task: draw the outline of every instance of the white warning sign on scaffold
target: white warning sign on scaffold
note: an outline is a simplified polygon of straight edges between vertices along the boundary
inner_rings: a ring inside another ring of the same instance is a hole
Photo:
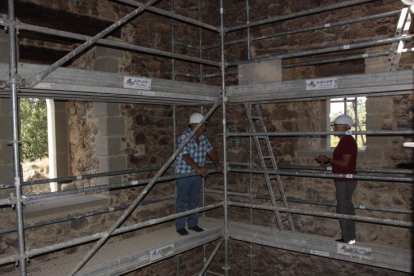
[[[337,87],[337,78],[323,78],[319,79],[315,79],[305,80],[306,84],[306,90],[312,90],[331,89],[336,89]]]
[[[134,77],[128,76],[124,76],[123,84],[123,88],[133,89],[144,90],[151,90],[152,79],[146,78]]]

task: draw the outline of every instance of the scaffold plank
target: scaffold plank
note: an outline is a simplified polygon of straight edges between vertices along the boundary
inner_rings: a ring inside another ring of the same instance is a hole
[[[262,102],[282,102],[298,100],[319,99],[337,97],[365,95],[385,95],[389,93],[394,94],[410,94],[414,89],[414,75],[412,70],[384,73],[352,75],[304,80],[285,81],[279,82],[255,84],[232,86],[227,87],[227,95],[229,103]]]
[[[200,225],[206,230],[200,233],[190,231],[190,235],[182,236],[177,234],[173,225],[166,226],[153,231],[129,236],[130,237],[115,242],[111,240],[100,249],[79,273],[79,275],[117,275],[129,272],[165,259],[208,243],[218,239],[224,235],[224,220],[208,217],[200,217]],[[322,236],[286,231],[282,231],[272,228],[245,223],[230,221],[228,234],[231,239],[238,240],[311,255],[351,262],[405,272],[412,272],[412,250],[403,249],[376,244],[359,242],[353,245],[337,242],[332,238]],[[38,257],[31,259],[27,267],[27,276],[67,275],[86,253],[88,248],[80,248],[71,253],[61,253]],[[9,276],[16,275],[16,271],[2,273],[3,276]]]
[[[205,229],[205,231],[198,233],[191,231],[189,235],[181,236],[175,231],[175,226],[172,225],[149,232],[133,235],[123,239],[116,239],[116,242],[111,240],[106,243],[100,249],[77,275],[99,276],[104,275],[120,275],[173,256],[183,252],[203,245],[222,237],[224,232],[222,220],[215,219],[203,218],[202,225]],[[47,256],[31,259],[27,266],[27,275],[34,276],[45,276],[68,275],[75,266],[79,263],[81,259],[87,252],[88,247],[80,247],[70,254],[52,254]],[[16,275],[16,271],[2,274],[4,276],[9,276]]]
[[[333,239],[316,235],[305,234],[296,232],[281,231],[274,229],[261,226],[232,222],[229,226],[229,232],[232,239],[244,241],[302,253],[357,263],[405,272],[412,272],[412,251],[408,250],[384,246],[375,244],[358,242],[352,245],[337,242]]]
[[[151,103],[162,103],[209,104],[218,102],[220,94],[220,88],[216,86],[154,78],[135,76],[124,74],[66,68],[59,68],[46,77],[44,80],[32,88],[24,86],[24,81],[39,72],[46,69],[47,66],[31,64],[19,64],[18,73],[21,79],[19,96],[32,97],[42,97],[55,99],[108,101],[112,102]],[[4,63],[0,65],[0,82],[7,83],[9,76],[9,70],[8,65]],[[9,97],[10,92],[6,90],[0,90],[0,96]]]

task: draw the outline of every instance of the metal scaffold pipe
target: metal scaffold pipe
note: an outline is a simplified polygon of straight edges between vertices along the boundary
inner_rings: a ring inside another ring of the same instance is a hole
[[[370,211],[388,212],[393,213],[412,215],[414,211],[408,210],[399,209],[391,208],[378,208],[366,206],[362,204],[355,204],[355,209]],[[332,202],[322,202],[309,200],[305,200],[296,198],[287,197],[289,203],[305,204],[310,205],[315,205],[331,207],[336,207],[336,203]],[[260,195],[251,193],[237,192],[228,192],[228,195],[238,197],[246,197],[251,199],[268,200],[271,198],[267,195]],[[216,194],[223,194],[223,190],[207,189],[206,192]]]
[[[275,33],[267,35],[264,35],[257,37],[250,38],[251,42],[257,41],[275,38],[281,36],[296,34],[300,33],[326,29],[345,25],[358,23],[370,20],[379,19],[384,17],[388,17],[398,15],[400,12],[400,10],[393,11],[364,17],[347,20],[337,21],[339,22],[326,23],[322,25],[314,26],[305,28],[301,28],[293,30]],[[248,42],[249,38],[245,38],[226,42],[225,45],[226,46],[234,45]],[[209,49],[216,48],[220,46],[220,44],[214,44],[216,45],[205,46],[204,49]],[[246,28],[249,29],[250,27]]]
[[[10,60],[9,67],[9,77],[11,97],[12,107],[12,116],[13,138],[12,144],[13,148],[13,158],[14,178],[14,182],[16,195],[15,200],[18,238],[18,247],[19,253],[18,262],[20,274],[22,276],[26,276],[25,237],[24,233],[23,210],[23,205],[21,181],[20,159],[21,153],[20,155],[19,126],[19,103],[17,95],[17,56],[16,51],[17,47],[16,42],[16,30],[15,26],[9,26],[9,49],[10,51],[9,56]],[[14,0],[8,0],[8,17],[11,21],[15,20],[14,4]]]
[[[227,152],[227,139],[226,132],[227,134],[226,115],[226,92],[225,73],[226,67],[224,45],[224,38],[225,34],[224,23],[224,11],[223,0],[220,0],[220,38],[221,46],[220,50],[221,60],[221,85],[222,93],[221,97],[222,103],[222,123],[223,135],[222,139],[223,143],[223,161],[224,169],[223,167],[224,205],[224,271],[225,271],[224,275],[227,276],[229,270],[228,245],[229,238],[228,231],[228,208],[227,199],[228,201],[227,192],[228,183]]]
[[[155,184],[159,178],[166,170],[172,163],[184,147],[190,140],[207,119],[208,119],[217,108],[219,104],[215,104],[205,116],[200,123],[183,142],[174,152],[161,168],[152,179],[144,188],[137,197],[131,204],[128,208],[109,229],[92,248],[76,267],[73,270],[70,275],[75,275],[92,257],[101,247],[109,238],[114,232],[126,219],[135,209],[139,205],[142,200],[148,193]]]
[[[106,185],[102,185],[83,188],[69,190],[67,191],[56,192],[44,193],[36,195],[26,196],[24,200],[26,202],[28,202],[45,198],[57,197],[63,196],[82,193],[91,192],[100,192],[132,187],[141,186],[148,184],[154,178],[147,178],[145,179],[132,180],[124,183]],[[188,174],[177,175],[163,176],[158,178],[157,183],[175,180],[181,178],[197,175],[196,173],[190,173]],[[215,171],[211,171],[212,174]]]
[[[47,76],[52,72],[88,48],[100,39],[107,35],[116,29],[137,16],[137,15],[141,13],[148,7],[161,0],[150,0],[148,3],[140,7],[129,13],[125,16],[108,27],[93,37],[77,47],[72,51],[51,65],[44,71],[40,73],[35,75],[32,79],[28,79],[25,84],[29,87],[32,87],[43,80]]]
[[[396,174],[408,174],[406,175],[414,174],[414,170],[412,169],[404,169],[382,168],[371,168],[373,169],[365,168],[357,168],[357,173],[373,173]],[[327,169],[326,167],[322,166],[313,166],[293,165],[282,165],[278,166],[279,169],[292,170],[299,170],[303,171],[307,170],[314,171],[326,171]],[[260,165],[252,162],[251,163],[241,162],[229,162],[230,167],[231,166],[238,167],[236,166],[243,167],[256,168],[260,168]]]
[[[386,56],[390,53],[388,52],[382,52],[380,53],[368,53],[357,55],[352,55],[344,57],[336,58],[326,58],[315,60],[310,60],[302,62],[292,63],[286,64],[282,64],[281,68],[289,68],[307,66],[332,63],[347,61],[362,59],[377,57]],[[212,73],[207,75],[206,73],[205,78],[211,78],[220,76],[220,73]],[[235,70],[230,71],[226,71],[226,75],[237,75],[239,71]],[[263,61],[268,59],[273,61],[274,57],[270,57],[268,58],[262,58],[259,60]],[[233,64],[228,64],[229,67],[233,67],[239,65],[235,63],[231,63]],[[404,53],[406,52],[410,52],[414,51],[410,49],[405,49]]]
[[[198,275],[201,276],[203,276],[205,272],[208,268],[214,258],[218,252],[218,251],[223,243],[224,242],[224,238],[221,238],[211,254],[208,259],[205,263],[202,269],[199,273]]]
[[[158,224],[169,221],[195,213],[209,211],[218,208],[223,207],[223,202],[219,202],[210,205],[190,210],[180,213],[174,214],[159,218],[137,223],[132,225],[125,226],[117,229],[113,232],[113,235],[117,235],[136,230],[146,227]],[[74,246],[94,241],[106,236],[107,232],[101,232],[86,236],[80,238],[76,238],[71,240],[36,249],[31,249],[27,250],[25,255],[27,259],[32,257],[48,253],[53,251],[60,250]],[[12,263],[18,260],[19,256],[17,254],[0,259],[0,265]]]
[[[328,11],[347,7],[374,1],[375,0],[354,0],[352,1],[342,2],[338,4],[335,4],[324,7],[311,9],[306,10],[295,13],[291,13],[287,15],[280,16],[269,18],[246,24],[243,24],[227,28],[226,27],[226,32],[231,32],[247,28],[248,27],[253,27],[280,21],[296,18]]]
[[[173,12],[171,12],[154,7],[148,7],[147,10],[155,13],[161,15],[180,21],[188,23],[205,29],[217,32],[220,32],[219,28],[216,27],[202,22],[201,21],[190,18],[179,15]],[[132,0],[117,0],[115,1],[119,2],[137,7],[141,7],[145,4]]]
[[[254,169],[250,169],[230,168],[230,171],[235,172],[253,173],[258,174],[262,174],[266,173],[285,176],[307,177],[314,178],[337,178],[352,179],[372,181],[380,181],[391,182],[389,181],[404,183],[410,183],[414,182],[414,177],[397,177],[377,176],[345,174],[324,173],[304,172],[293,171],[283,170],[270,170]]]
[[[254,60],[258,61],[262,61],[276,58],[285,59],[315,55],[346,51],[355,49],[366,48],[384,45],[390,44],[395,42],[404,41],[408,41],[413,39],[414,35],[407,35],[405,36],[401,36],[381,39],[373,41],[341,45],[324,48],[309,50],[302,51],[290,53],[274,56],[267,56],[262,58],[258,57]],[[235,62],[229,62],[227,66],[236,66],[240,64],[248,63],[248,61],[237,61]]]
[[[334,58],[325,58],[318,60],[310,60],[302,62],[292,63],[282,65],[282,68],[290,68],[306,66],[325,64],[332,63],[348,61],[378,57],[386,56],[390,53],[388,52],[383,52],[379,53],[366,53],[358,55],[352,55],[344,57]]]
[[[129,174],[133,174],[158,170],[160,167],[151,166],[144,168],[138,169],[134,169],[118,171],[114,171],[99,173],[88,174],[72,176],[61,177],[45,179],[34,180],[22,182],[22,186],[29,186],[43,184],[47,184],[53,182],[65,183],[69,182],[76,181],[91,179],[103,177],[114,176]],[[11,188],[11,186],[7,184],[0,184],[0,189],[5,188]]]
[[[258,132],[254,133],[246,132],[230,132],[226,135],[229,137],[246,137],[261,136],[266,137],[264,136],[285,137],[300,137],[315,136],[338,135],[347,135],[360,134],[370,136],[410,136],[414,135],[414,130],[388,130],[390,131],[385,130],[383,131],[379,130],[375,131],[368,130],[366,131],[349,131],[345,132],[333,131],[315,131],[293,132]]]
[[[315,211],[310,210],[289,208],[269,206],[245,203],[235,202],[229,202],[229,206],[252,208],[266,210],[276,210],[280,212],[313,216],[332,218],[341,219],[351,219],[357,221],[372,223],[377,223],[385,225],[395,226],[407,228],[413,228],[413,223],[411,222],[398,220],[384,219],[371,217],[352,215],[347,215],[334,213]]]
[[[54,224],[75,220],[82,218],[100,215],[126,209],[130,205],[119,205],[121,206],[110,207],[99,210],[73,215],[70,215],[60,218],[53,219],[24,225],[24,229],[30,229],[44,226]],[[174,199],[174,196],[167,196],[152,200],[143,200],[141,205],[145,205],[152,204],[162,202]],[[16,226],[11,228],[5,228],[0,230],[0,235],[17,231]]]
[[[198,58],[161,50],[149,48],[131,44],[124,42],[111,39],[102,38],[98,40],[97,39],[96,44],[118,48],[131,51],[135,51],[145,53],[171,58],[175,58],[181,60],[209,65],[215,67],[219,67],[219,63],[214,61]],[[19,22],[16,22],[16,26],[17,26],[19,30],[26,30],[35,32],[39,33],[48,34],[54,35],[60,37],[74,39],[82,41],[87,41],[93,39],[90,36],[84,35],[42,27]],[[0,25],[6,26],[11,25],[4,22],[0,21]]]

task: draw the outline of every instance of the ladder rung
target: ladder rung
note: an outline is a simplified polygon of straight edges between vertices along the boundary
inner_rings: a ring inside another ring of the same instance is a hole
[[[253,116],[252,114],[251,118],[254,119],[259,120],[263,118],[260,116]]]

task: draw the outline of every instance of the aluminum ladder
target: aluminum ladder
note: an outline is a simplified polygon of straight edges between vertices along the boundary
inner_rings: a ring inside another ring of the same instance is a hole
[[[400,40],[392,43],[387,59],[387,63],[385,67],[385,72],[393,72],[397,71],[402,52],[404,51],[404,41]],[[395,37],[404,36],[409,34],[410,27],[411,23],[411,13],[410,8],[406,7],[401,10],[400,16],[398,21],[396,30]]]
[[[253,137],[260,162],[260,164],[264,172],[264,176],[268,191],[270,196],[271,202],[274,207],[277,207],[277,203],[273,187],[273,182],[278,190],[278,195],[283,203],[283,207],[288,208],[288,203],[284,191],[280,175],[275,173],[278,169],[276,160],[274,156],[269,136],[265,135],[261,136],[255,135]],[[267,133],[267,131],[259,104],[244,103],[244,105],[249,123],[251,133]],[[284,231],[284,222],[286,221],[290,231],[295,231],[292,215],[286,212],[286,216],[282,219],[280,212],[277,210],[274,211],[279,230]],[[266,166],[271,160],[271,167]]]

